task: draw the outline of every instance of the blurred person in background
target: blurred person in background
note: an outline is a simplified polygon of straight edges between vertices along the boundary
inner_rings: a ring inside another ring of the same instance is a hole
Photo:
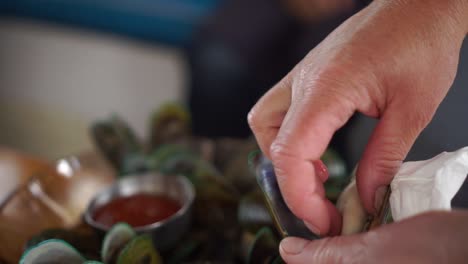
[[[208,18],[195,35],[187,53],[189,64],[189,83],[188,100],[193,119],[194,134],[209,137],[248,137],[251,133],[245,118],[250,109],[261,96],[284,76],[312,49],[345,20],[368,5],[372,0],[227,0],[215,13]],[[443,151],[455,150],[466,145],[465,135],[468,130],[468,123],[453,122],[455,114],[468,110],[464,100],[468,94],[468,90],[462,87],[468,85],[468,76],[459,74],[451,90],[442,103],[428,128],[421,133],[407,157],[411,160],[420,160],[432,157]],[[331,147],[337,150],[351,169],[358,162],[377,121],[357,113],[335,133],[331,141]],[[465,43],[462,53],[461,69],[468,69],[468,43]],[[385,39],[391,43],[392,39]]]
[[[198,31],[188,52],[190,71],[189,105],[193,118],[194,133],[201,136],[214,137],[248,137],[251,133],[245,118],[248,112],[254,104],[271,86],[277,82],[315,46],[321,41],[337,26],[353,13],[362,8],[365,4],[353,0],[227,0],[214,15],[210,17]]]

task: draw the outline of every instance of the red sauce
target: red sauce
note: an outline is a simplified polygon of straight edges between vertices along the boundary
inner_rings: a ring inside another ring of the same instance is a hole
[[[138,227],[148,225],[165,219],[176,213],[181,207],[179,203],[167,197],[148,194],[137,194],[130,196],[117,198],[104,205],[96,210],[93,216],[94,220],[108,227],[110,227],[119,222],[125,222],[134,227]]]

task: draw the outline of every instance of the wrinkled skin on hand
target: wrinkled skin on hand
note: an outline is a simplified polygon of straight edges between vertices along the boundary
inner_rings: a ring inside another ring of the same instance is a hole
[[[280,248],[281,255],[286,262],[299,264],[314,263],[358,263],[362,264],[369,263],[426,263],[449,263],[453,264],[466,263],[468,252],[466,248],[468,241],[468,230],[466,226],[468,219],[468,211],[455,211],[453,212],[433,212],[424,214],[395,223],[383,226],[368,232],[355,235],[331,237],[313,241],[309,241],[297,238],[288,238],[282,241]]]
[[[345,124],[356,111],[380,120],[368,143],[357,170],[357,188],[364,206],[369,213],[375,213],[374,203],[376,190],[390,183],[416,138],[428,123],[453,82],[457,67],[460,49],[468,27],[468,5],[466,1],[456,0],[398,0],[392,1],[376,0],[366,8],[346,21],[313,50],[282,80],[262,97],[249,114],[249,123],[262,150],[273,162],[282,194],[293,213],[305,221],[311,230],[322,235],[339,235],[341,224],[340,215],[331,202],[326,199],[323,183],[327,178],[314,173],[313,161],[318,160],[326,149],[335,131]]]

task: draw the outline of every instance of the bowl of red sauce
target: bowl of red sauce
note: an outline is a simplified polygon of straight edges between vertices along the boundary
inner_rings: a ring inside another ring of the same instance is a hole
[[[186,233],[190,226],[191,222],[191,211],[195,195],[194,187],[188,179],[182,176],[170,175],[163,175],[156,173],[143,174],[145,175],[126,176],[118,181],[110,187],[99,192],[91,201],[88,206],[84,216],[85,222],[102,234],[106,233],[115,223],[124,222],[130,225],[138,233],[147,233],[152,235],[154,244],[158,249],[163,250],[168,249],[175,245],[182,236]]]

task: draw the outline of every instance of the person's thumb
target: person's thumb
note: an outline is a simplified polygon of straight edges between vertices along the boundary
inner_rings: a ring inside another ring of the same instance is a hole
[[[310,241],[294,237],[289,237],[282,240],[279,250],[282,258],[285,262],[290,264],[329,263],[362,263],[362,258],[368,246],[363,238],[363,235],[355,235],[351,236],[344,236],[324,238],[319,240]]]
[[[397,172],[416,139],[421,132],[431,120],[433,112],[426,113],[423,111],[405,111],[409,108],[402,105],[394,105],[385,111],[373,132],[367,146],[359,163],[356,176],[358,190],[365,209],[370,213],[376,213],[381,203],[383,197],[388,186]]]

